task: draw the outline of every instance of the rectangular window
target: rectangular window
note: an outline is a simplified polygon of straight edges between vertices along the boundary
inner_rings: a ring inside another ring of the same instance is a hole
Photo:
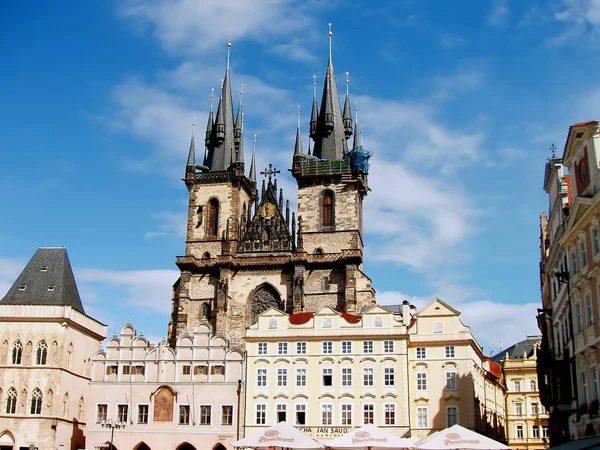
[[[352,342],[350,341],[342,341],[342,354],[348,354],[352,353]]]
[[[592,303],[592,298],[590,294],[586,294],[584,298],[585,305],[586,311],[586,325],[588,326],[593,325],[594,321]]]
[[[416,359],[426,359],[426,348],[424,347],[417,347],[416,350]]]
[[[423,372],[417,372],[416,374],[417,386],[417,390],[420,391],[426,391],[427,389],[427,373]]]
[[[296,345],[296,354],[300,355],[301,354],[306,354],[307,352],[307,343],[305,342],[297,342]]]
[[[306,405],[304,404],[296,404],[295,409],[296,425],[305,425],[306,423]]]
[[[282,342],[278,343],[278,355],[287,355],[288,353],[288,343],[280,343]]]
[[[283,404],[278,404],[276,405],[277,423],[288,421],[287,420],[287,405]]]
[[[190,421],[190,406],[188,405],[179,405],[179,419],[178,424],[181,425],[189,425]]]
[[[257,371],[257,387],[266,387],[267,385],[267,369],[265,368],[258,368]]]
[[[454,358],[455,356],[455,347],[453,346],[446,346],[445,349],[445,357],[448,358]]]
[[[572,274],[576,274],[578,269],[577,264],[577,255],[576,251],[575,251],[571,253],[571,265],[570,269],[571,269],[570,273]]]
[[[534,403],[536,402],[532,403],[531,403],[530,407],[532,416],[533,415],[537,415],[539,412],[539,410],[538,403]]]
[[[516,428],[516,437],[519,439],[523,439],[523,426],[521,425],[517,425]]]
[[[375,318],[374,316],[373,323],[374,327],[382,327],[383,325],[383,321],[381,316],[376,316]]]
[[[333,348],[332,342],[330,341],[326,341],[322,342],[322,353],[325,354],[332,354],[333,352],[332,348]]]
[[[208,366],[204,365],[199,365],[194,367],[194,375],[208,375]]]
[[[518,402],[514,404],[515,415],[520,416],[523,414],[522,405],[522,403]]]
[[[581,304],[576,302],[575,307],[575,320],[576,318],[575,327],[575,332],[578,333],[582,331],[583,327],[582,315]]]
[[[125,423],[128,421],[128,405],[118,405],[118,416],[117,418],[118,422]]]
[[[392,340],[385,340],[383,341],[384,353],[393,353],[394,351],[394,341]]]
[[[374,386],[374,368],[370,367],[367,367],[363,368],[363,386]]]
[[[598,400],[599,398],[599,387],[598,383],[597,370],[596,368],[592,368],[591,371],[590,376],[592,383],[592,400]]]
[[[268,343],[264,342],[259,342],[258,345],[257,354],[260,355],[267,355],[268,349]]]
[[[585,372],[581,372],[580,376],[581,384],[580,394],[581,398],[581,403],[587,405],[588,401],[587,384],[587,379],[586,374]]]
[[[443,331],[443,326],[441,322],[437,322],[433,324],[433,333],[442,333]]]
[[[138,405],[138,416],[137,423],[140,424],[148,424],[148,420],[149,406],[147,405]]]
[[[201,405],[200,408],[200,425],[211,425],[211,405]]]
[[[446,389],[449,390],[456,390],[458,389],[457,385],[458,380],[458,376],[457,372],[451,371],[453,372],[446,372],[445,376],[446,378]]]
[[[598,254],[600,251],[600,239],[599,232],[598,228],[596,228],[592,230],[592,234],[593,254],[594,256]]]
[[[277,386],[280,387],[287,387],[287,375],[288,373],[286,368],[281,368],[277,369]]]
[[[332,324],[331,317],[324,317],[322,320],[322,328],[331,328]]]
[[[102,423],[102,422],[107,420],[107,415],[108,405],[106,404],[98,404],[97,407],[97,412],[96,423]]]
[[[363,407],[363,423],[364,425],[369,424],[374,424],[374,405],[372,404],[364,404]]]
[[[547,426],[542,426],[542,436],[543,438],[547,438],[549,437],[549,433],[548,428]]]
[[[363,344],[363,352],[366,353],[373,353],[373,341],[364,341]]]
[[[134,375],[144,375],[145,373],[145,366],[134,366]]]
[[[221,419],[221,424],[227,426],[229,426],[233,424],[233,406],[231,405],[224,405],[222,406]]]
[[[266,404],[257,404],[256,407],[256,425],[265,425],[266,423]]]
[[[191,371],[191,366],[189,365],[183,365],[182,368],[182,374],[185,375],[190,375]]]
[[[353,386],[352,385],[352,368],[348,367],[343,367],[341,370],[341,375],[342,377],[341,382],[342,386],[347,387]]]
[[[225,375],[225,366],[221,365],[213,365],[215,366],[211,366],[211,375]]]
[[[385,425],[395,425],[396,423],[395,404],[384,404],[384,417]]]
[[[352,405],[350,404],[342,404],[341,407],[341,421],[343,426],[348,426],[352,425]]]
[[[122,366],[122,374],[125,375],[129,375],[131,372],[131,366],[129,365],[126,365]]]
[[[417,422],[417,428],[427,428],[428,426],[428,407],[426,406],[419,406],[416,408]]]
[[[521,391],[521,387],[520,380],[515,380],[514,383],[514,390],[515,392],[519,392]]]
[[[392,367],[387,367],[385,368],[384,369],[384,386],[394,386],[395,384],[395,369]]]
[[[307,377],[307,369],[305,368],[297,368],[296,371],[296,386],[299,387],[306,387]]]
[[[116,375],[118,372],[118,366],[116,365],[109,365],[111,366],[107,366],[107,372],[106,370],[107,375]]]
[[[458,422],[458,407],[456,406],[447,406],[446,409],[447,427],[449,427],[457,424]]]
[[[330,404],[324,404],[326,405],[321,405],[321,418],[322,416],[321,424],[324,425],[332,425],[332,414],[333,406]]]
[[[322,371],[322,386],[327,387],[331,387],[333,384],[333,372],[332,368],[323,368]]]
[[[587,255],[587,251],[586,247],[585,240],[581,240],[579,244],[580,247],[581,263],[582,268],[587,266],[588,262]]]

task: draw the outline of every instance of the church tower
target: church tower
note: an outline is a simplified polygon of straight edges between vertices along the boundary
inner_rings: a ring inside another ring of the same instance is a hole
[[[291,172],[299,184],[298,213],[292,211],[277,183],[278,170],[271,166],[259,173],[265,178],[257,182],[255,158],[255,137],[249,171],[244,170],[243,116],[241,96],[235,121],[231,88],[229,64],[230,44],[228,44],[227,65],[215,117],[211,104],[207,123],[203,164],[196,164],[195,138],[191,138],[184,180],[189,192],[188,220],[185,253],[175,260],[182,274],[174,286],[169,334],[170,345],[174,346],[178,335],[193,332],[198,323],[207,323],[218,332],[222,333],[235,345],[241,344],[246,328],[256,322],[258,315],[272,306],[291,314],[329,306],[343,312],[355,313],[360,306],[374,303],[374,292],[370,280],[362,271],[362,200],[367,193],[368,152],[364,152],[358,138],[350,151],[346,141],[353,132],[348,94],[342,115],[331,56],[329,60],[320,113],[313,97],[313,116],[311,120],[311,137],[314,141],[314,156],[303,154],[299,120]]]

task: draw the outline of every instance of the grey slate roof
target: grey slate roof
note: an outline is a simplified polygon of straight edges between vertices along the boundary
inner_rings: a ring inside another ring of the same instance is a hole
[[[4,298],[0,299],[0,304],[17,305],[63,305],[70,306],[82,313],[85,314],[67,253],[65,248],[39,248],[21,273]]]
[[[215,121],[211,134],[211,142],[208,148],[208,159],[207,164],[211,172],[226,171],[235,160],[234,123],[232,95],[231,89],[229,67],[227,67],[223,83]],[[218,130],[220,127],[223,131],[223,135],[221,139],[218,138]]]
[[[316,134],[313,155],[318,158],[329,160],[338,160],[343,159],[347,151],[347,143],[342,119],[342,115],[336,79],[332,61],[330,57],[327,67],[320,112],[318,117]],[[326,115],[333,115],[333,129],[330,133],[326,130],[325,121]]]
[[[541,341],[541,336],[529,336],[524,340],[519,342],[497,353],[496,355],[492,356],[492,360],[497,363],[500,363],[505,360],[507,352],[509,359],[514,360],[523,359],[525,353],[529,357],[533,355],[534,345]]]

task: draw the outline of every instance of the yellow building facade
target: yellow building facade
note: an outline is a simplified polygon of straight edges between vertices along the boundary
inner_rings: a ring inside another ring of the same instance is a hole
[[[493,359],[501,362],[507,388],[506,400],[507,416],[507,430],[508,444],[514,449],[520,449],[531,450],[549,448],[548,413],[541,404],[538,384],[537,369],[537,349],[540,345],[541,337],[533,336],[510,347]]]
[[[395,314],[379,306],[372,306],[358,316],[340,313],[330,308],[324,308],[317,312],[288,315],[275,309],[270,309],[259,316],[259,321],[247,329],[246,342],[248,372],[246,422],[246,435],[250,435],[281,421],[289,422],[315,437],[324,441],[335,438],[367,423],[372,423],[400,436],[409,436],[408,380],[407,373],[407,330],[410,323],[410,314],[407,305],[406,316]]]

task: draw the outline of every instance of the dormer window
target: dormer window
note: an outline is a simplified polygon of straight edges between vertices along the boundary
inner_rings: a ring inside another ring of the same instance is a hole
[[[49,285],[48,287],[48,291],[50,291],[51,292],[55,290],[55,285]]]
[[[27,287],[27,284],[21,284],[19,287],[19,291],[25,291]]]

